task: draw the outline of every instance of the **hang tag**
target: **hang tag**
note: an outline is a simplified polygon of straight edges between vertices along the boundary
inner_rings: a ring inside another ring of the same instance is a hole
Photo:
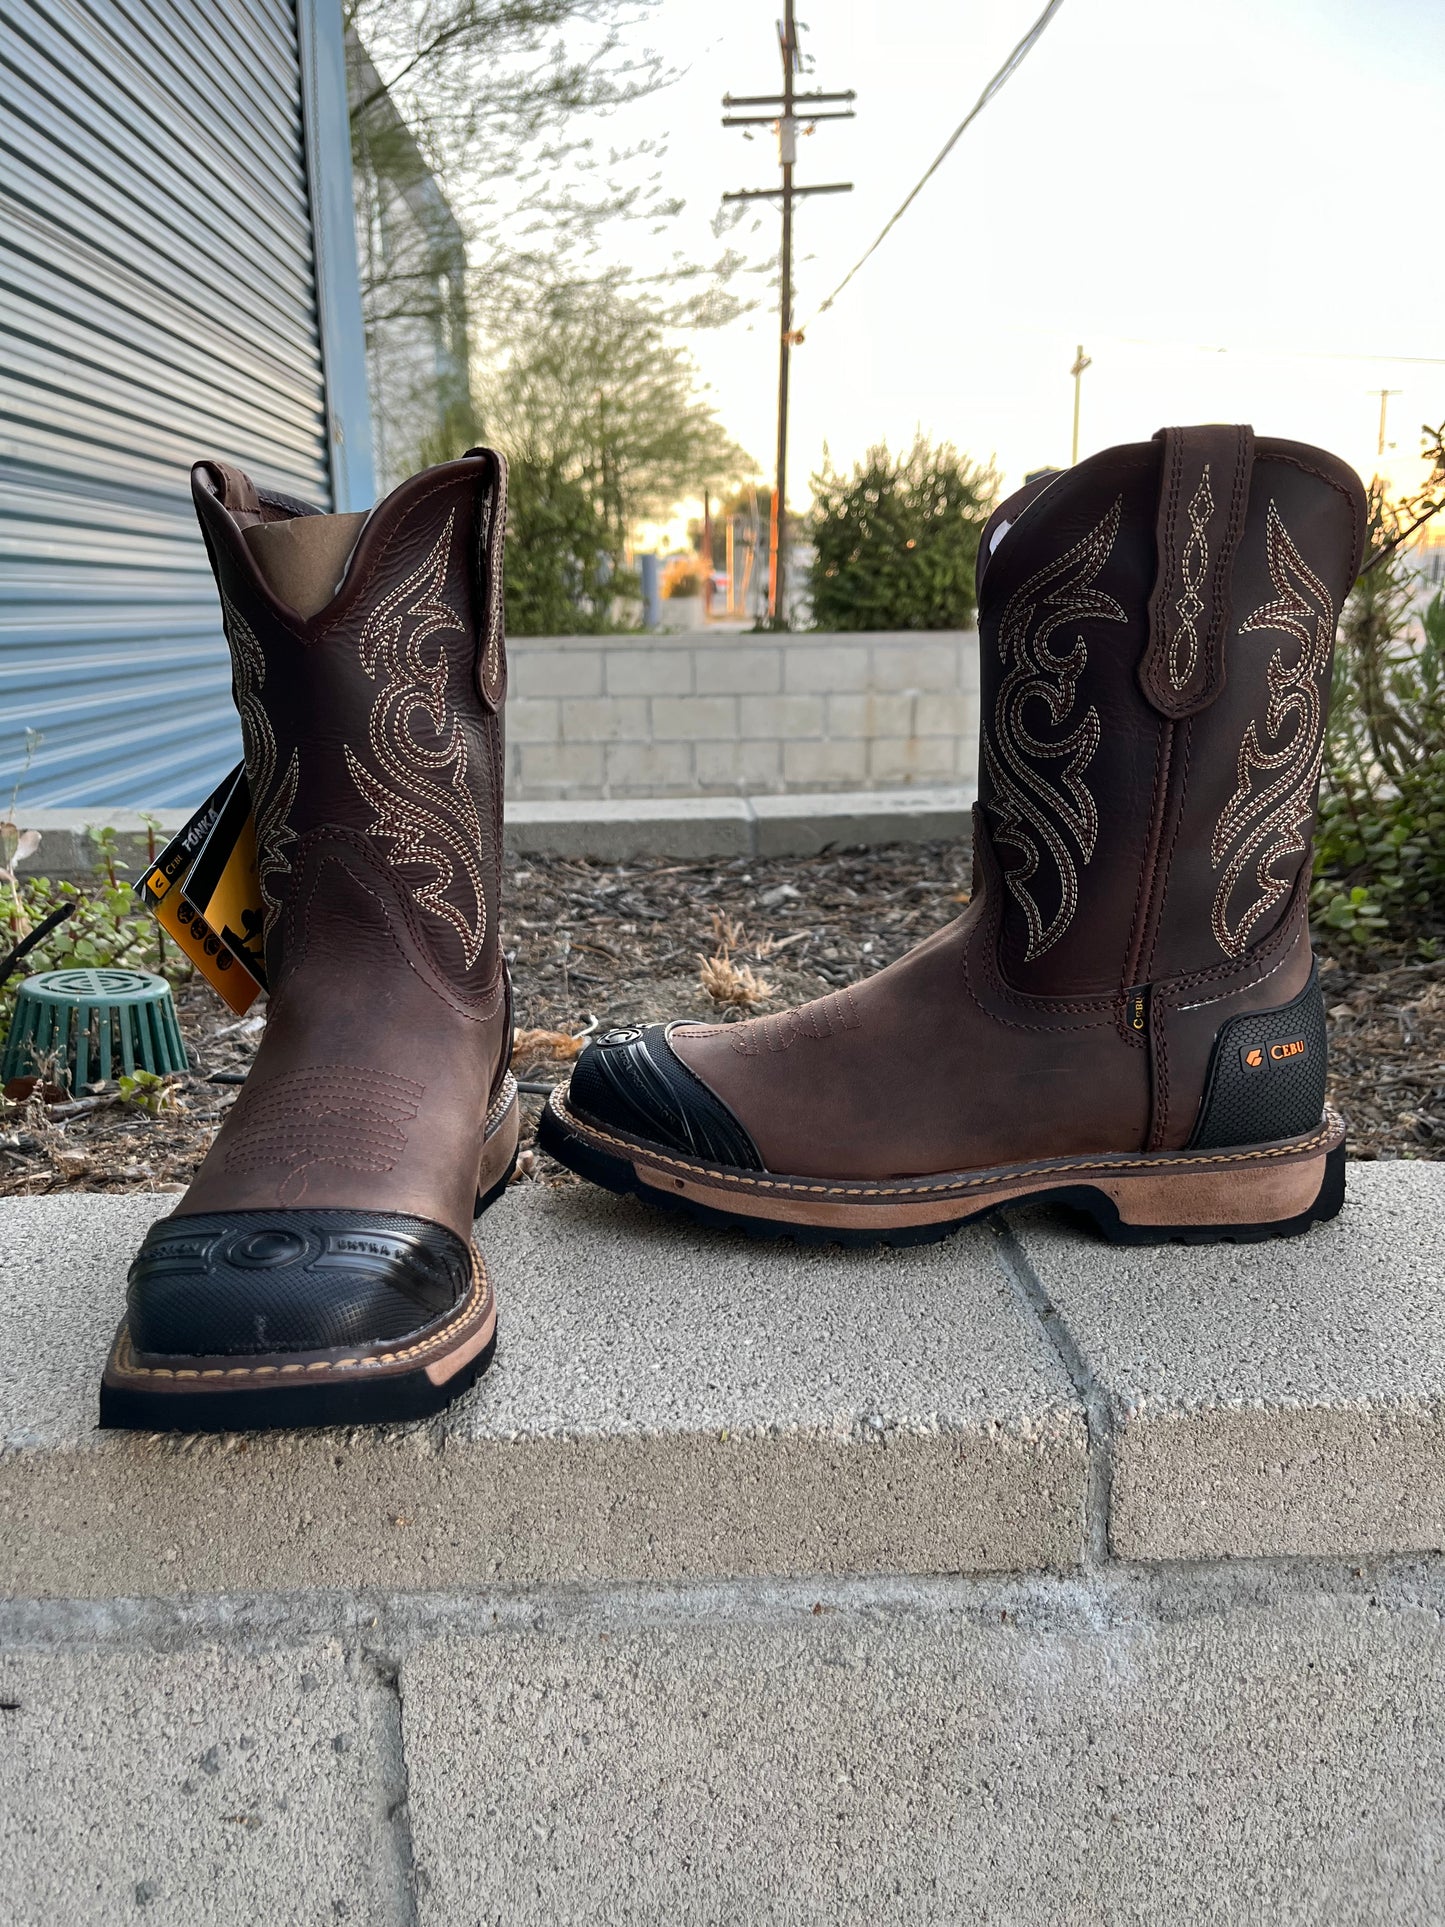
[[[139,897],[200,973],[237,1016],[245,1013],[265,985],[262,939],[263,910],[256,870],[255,832],[244,768],[237,765],[160,855],[136,888]]]

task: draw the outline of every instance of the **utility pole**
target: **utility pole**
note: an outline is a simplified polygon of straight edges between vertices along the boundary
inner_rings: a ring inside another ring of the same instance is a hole
[[[1385,456],[1387,445],[1387,409],[1388,399],[1404,392],[1383,388],[1378,391],[1368,391],[1372,394],[1378,393],[1380,405],[1377,451],[1377,455],[1381,457]]]
[[[1085,355],[1083,345],[1079,344],[1076,349],[1076,357],[1070,371],[1074,379],[1073,424],[1072,428],[1071,465],[1077,465],[1079,453],[1079,441],[1082,373],[1091,365],[1091,358]]]
[[[794,83],[800,64],[793,0],[785,0],[785,15],[778,28],[784,87],[778,95],[738,97],[724,95],[723,109],[764,108],[771,112],[723,118],[723,127],[775,126],[778,134],[781,187],[776,189],[744,190],[723,195],[725,203],[781,197],[782,224],[780,270],[778,408],[775,477],[770,520],[769,618],[778,626],[786,619],[786,484],[790,351],[803,337],[793,329],[792,246],[793,202],[808,195],[853,191],[851,182],[796,187],[793,176],[799,118],[810,124],[823,120],[853,117],[854,92],[797,94]]]

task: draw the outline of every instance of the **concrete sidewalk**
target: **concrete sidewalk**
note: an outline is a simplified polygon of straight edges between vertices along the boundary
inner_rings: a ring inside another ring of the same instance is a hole
[[[830,848],[869,847],[950,839],[967,833],[975,789],[972,784],[873,791],[765,794],[724,797],[637,798],[624,800],[508,801],[504,833],[507,849],[517,856],[554,855],[618,862],[651,858],[697,861],[717,858],[813,855]],[[189,811],[157,811],[150,820],[131,810],[95,809],[22,810],[23,826],[41,832],[41,849],[23,865],[24,872],[71,880],[92,879],[97,867],[91,827],[107,826],[117,832],[117,849],[130,877],[144,875],[150,849],[160,847],[189,821]]]
[[[482,1223],[504,1316],[496,1369],[443,1420],[399,1431],[173,1440],[96,1433],[95,1387],[136,1237],[166,1200],[58,1197],[0,1204],[0,1843],[16,1922],[819,1922],[1438,1922],[1445,1909],[1445,1305],[1445,1165],[1353,1165],[1345,1216],[1292,1244],[1121,1252],[1040,1211],[913,1253],[799,1252],[691,1230],[589,1191],[516,1187]]]

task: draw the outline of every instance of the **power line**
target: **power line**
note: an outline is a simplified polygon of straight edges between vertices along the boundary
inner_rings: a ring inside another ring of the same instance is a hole
[[[881,245],[949,155],[962,135],[1004,85],[1034,46],[1064,1],[1049,0],[1044,10],[991,79],[937,156],[864,253],[815,312],[813,319],[830,309],[838,296]]]

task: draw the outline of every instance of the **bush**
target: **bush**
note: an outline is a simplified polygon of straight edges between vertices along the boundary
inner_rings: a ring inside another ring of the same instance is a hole
[[[527,459],[510,463],[508,521],[505,560],[505,603],[507,631],[516,636],[600,633],[610,627],[610,607],[613,596],[624,591],[614,570],[608,526],[588,491],[580,484]]]
[[[815,504],[806,530],[815,550],[810,580],[814,626],[823,631],[932,630],[966,627],[975,613],[975,565],[980,534],[998,495],[998,478],[991,467],[978,467],[948,444],[932,445],[920,434],[907,454],[894,458],[885,444],[871,448],[849,478],[834,470],[825,452],[823,471],[812,478]]]
[[[1315,921],[1357,947],[1384,941],[1430,943],[1445,926],[1445,597],[1437,594],[1422,615],[1417,633],[1409,619],[1409,573],[1394,558],[1360,579],[1342,621],[1318,825],[1312,909]]]

